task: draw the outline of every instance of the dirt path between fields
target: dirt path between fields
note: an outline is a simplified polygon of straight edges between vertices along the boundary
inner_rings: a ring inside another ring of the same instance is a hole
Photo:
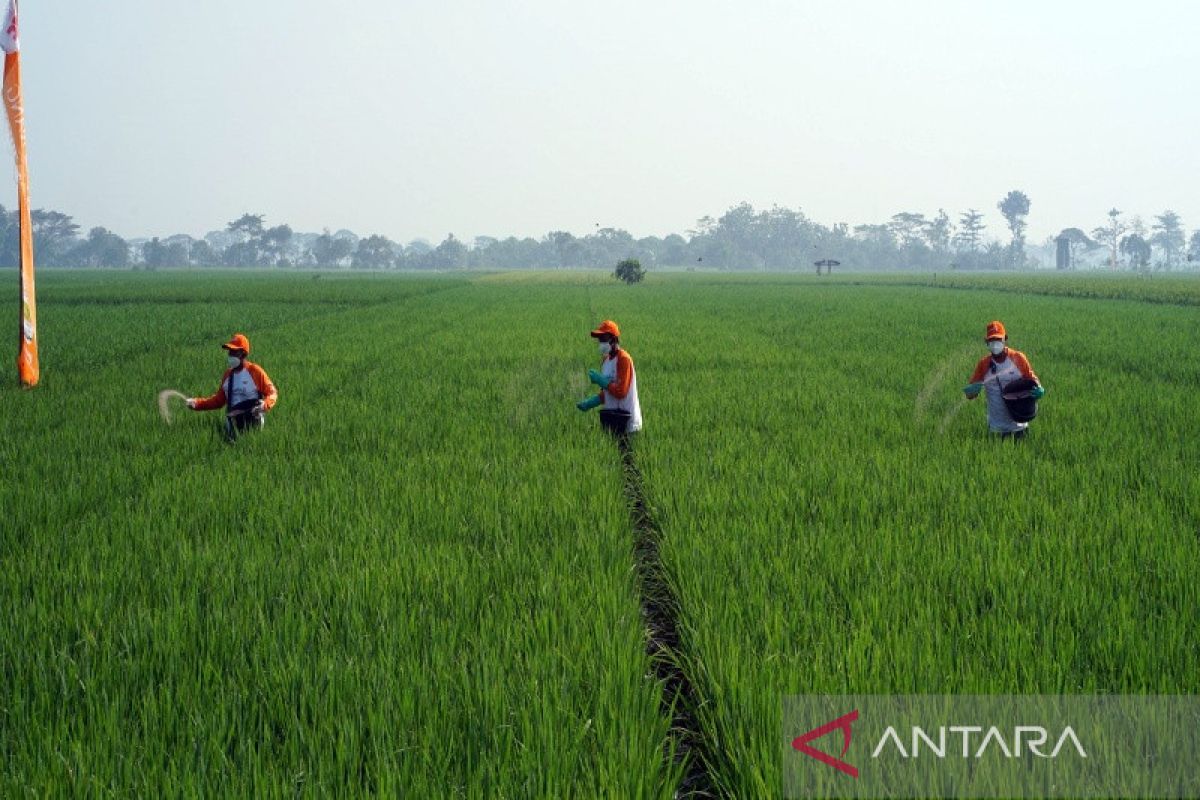
[[[632,447],[623,439],[618,439],[624,472],[624,489],[629,506],[634,537],[633,556],[641,611],[646,631],[647,651],[655,675],[662,685],[661,710],[670,721],[667,741],[663,742],[666,754],[684,767],[683,775],[675,794],[676,798],[700,798],[717,796],[708,770],[712,760],[709,745],[705,741],[695,713],[699,697],[687,674],[678,621],[679,604],[667,578],[660,554],[661,532],[653,518],[646,499],[642,477],[636,463]]]

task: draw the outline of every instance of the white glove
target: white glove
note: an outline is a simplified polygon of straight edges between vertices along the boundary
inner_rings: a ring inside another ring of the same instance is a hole
[[[259,414],[266,414],[265,400],[258,400],[254,408],[254,413]]]
[[[196,398],[187,398],[185,402],[189,409],[195,410],[197,401]]]

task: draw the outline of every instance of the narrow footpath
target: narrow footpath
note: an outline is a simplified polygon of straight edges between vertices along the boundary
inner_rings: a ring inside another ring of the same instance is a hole
[[[624,490],[629,504],[634,538],[633,554],[640,605],[647,636],[647,652],[656,677],[662,684],[661,710],[671,723],[664,749],[668,755],[672,754],[676,763],[684,765],[684,773],[675,794],[676,798],[703,798],[716,796],[708,769],[712,759],[695,715],[699,698],[684,668],[685,662],[678,622],[679,604],[666,576],[660,555],[661,532],[654,520],[647,503],[641,474],[637,467],[631,445],[623,438],[617,438],[624,471]]]

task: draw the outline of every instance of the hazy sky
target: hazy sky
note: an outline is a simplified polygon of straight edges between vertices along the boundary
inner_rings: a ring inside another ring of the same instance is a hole
[[[33,205],[71,212],[84,227],[103,225],[124,236],[204,233],[249,210],[302,231],[344,227],[401,239],[595,230],[595,224],[626,228],[637,236],[686,231],[704,214],[718,215],[737,202],[798,207],[822,223],[883,221],[896,211],[984,210],[995,234],[1002,233],[996,200],[1015,187],[1032,197],[1031,241],[1070,225],[1091,229],[1111,206],[1149,218],[1169,206],[1200,228],[1200,4],[1193,2],[803,2],[655,2],[547,2],[236,0],[25,1],[20,10]],[[10,208],[16,193],[7,187],[0,198]]]

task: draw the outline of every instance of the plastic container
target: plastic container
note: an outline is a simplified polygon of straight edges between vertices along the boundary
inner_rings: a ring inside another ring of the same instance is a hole
[[[1037,413],[1037,400],[1032,396],[1032,392],[1038,384],[1030,378],[1019,378],[1005,385],[1002,390],[1002,397],[1010,415],[1015,422],[1026,423],[1034,419]]]

